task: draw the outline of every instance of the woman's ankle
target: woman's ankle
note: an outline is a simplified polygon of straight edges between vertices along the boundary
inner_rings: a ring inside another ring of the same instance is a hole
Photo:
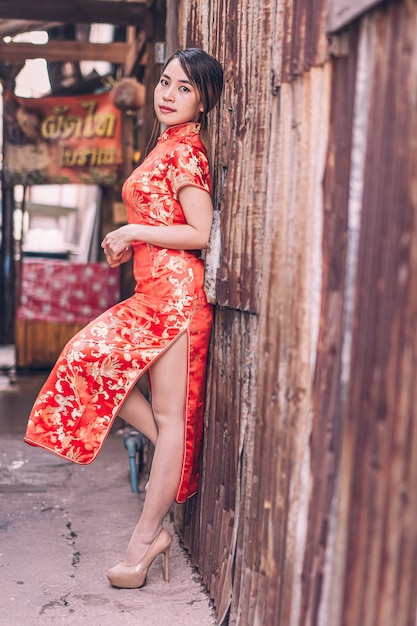
[[[134,531],[130,539],[126,552],[124,563],[126,565],[135,565],[142,559],[148,549],[160,532],[162,528],[162,523],[156,530],[150,529],[142,529],[137,526]]]

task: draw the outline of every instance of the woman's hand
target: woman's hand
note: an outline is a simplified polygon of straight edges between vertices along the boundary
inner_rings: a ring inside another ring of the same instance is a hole
[[[111,268],[115,268],[128,261],[132,256],[133,251],[131,245],[122,251],[117,257],[112,257],[107,254],[105,254],[107,262]]]
[[[209,239],[213,216],[213,207],[210,194],[202,189],[188,185],[180,190],[178,196],[186,220],[185,224],[162,225],[127,224],[107,234],[102,243],[109,264],[113,267],[119,266],[122,261],[120,255],[134,242],[144,242],[161,248],[191,250],[200,250],[205,248]]]
[[[118,229],[107,234],[101,244],[105,254],[107,262],[112,268],[117,267],[126,262],[132,257],[132,250],[131,239],[128,234],[128,229],[122,226]]]

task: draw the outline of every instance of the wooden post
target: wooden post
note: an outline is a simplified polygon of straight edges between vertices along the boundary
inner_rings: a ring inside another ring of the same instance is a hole
[[[5,174],[3,169],[2,180],[2,216],[1,239],[2,243],[1,248],[1,271],[0,278],[1,282],[0,305],[1,314],[0,319],[0,342],[2,345],[13,344],[14,340],[15,293],[15,269],[13,223],[14,200],[13,185],[9,177]]]
[[[3,167],[1,180],[2,192],[2,213],[1,236],[0,269],[0,345],[14,344],[15,293],[15,263],[14,244],[13,223],[14,201],[14,192],[13,183],[10,176],[6,174]],[[4,88],[5,89],[14,91],[14,78],[9,78],[5,81]],[[5,127],[7,123],[6,116],[7,115],[3,114],[3,138],[5,135]],[[16,75],[21,68],[18,66],[13,66],[12,72]],[[3,163],[5,163],[4,142],[3,143]]]

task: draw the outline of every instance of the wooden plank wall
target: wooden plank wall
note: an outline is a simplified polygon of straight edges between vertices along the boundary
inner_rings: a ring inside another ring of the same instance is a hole
[[[417,372],[417,197],[416,193],[417,165],[417,5],[415,1],[388,4],[364,18],[356,29],[359,34],[356,97],[354,110],[351,185],[348,219],[349,223],[348,256],[356,259],[352,298],[352,314],[345,313],[346,334],[341,378],[346,390],[342,407],[344,420],[340,474],[340,487],[337,493],[338,521],[334,540],[333,571],[340,568],[335,555],[344,557],[344,584],[341,589],[340,608],[336,606],[341,624],[403,626],[415,624],[417,595],[415,589],[417,562],[417,422],[416,388]]]
[[[242,626],[414,626],[417,598],[413,588],[417,564],[417,412],[415,385],[417,377],[417,182],[416,104],[417,96],[417,1],[386,2],[331,37],[325,32],[326,0],[215,1],[180,0],[179,45],[201,45],[218,57],[225,67],[227,83],[222,105],[213,125],[216,228],[207,260],[212,300],[217,304],[211,349],[202,482],[199,496],[176,511],[177,527],[212,596],[220,622]]]

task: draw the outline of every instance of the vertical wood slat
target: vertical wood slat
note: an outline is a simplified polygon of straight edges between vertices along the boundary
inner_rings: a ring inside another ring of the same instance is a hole
[[[275,80],[277,84],[290,81],[296,76],[301,74],[316,65],[322,65],[327,59],[327,47],[326,38],[323,26],[325,17],[326,0],[286,0],[278,5],[277,10],[278,18],[280,23],[278,52],[279,58],[276,63],[277,71],[275,75]]]
[[[317,623],[322,589],[332,501],[339,464],[341,441],[341,421],[338,409],[341,399],[340,383],[343,333],[343,303],[345,288],[346,240],[352,131],[356,72],[356,61],[354,54],[334,60],[331,92],[332,96],[329,141],[323,188],[324,218],[323,233],[323,265],[320,324],[313,390],[313,418],[310,447],[311,451],[311,472],[313,479],[309,501],[309,515],[303,569],[302,600],[298,625]],[[350,49],[355,49],[356,40],[353,33]]]
[[[293,25],[291,41],[291,60],[289,66],[289,73],[291,77],[301,74],[312,67],[313,65],[322,64],[325,59],[323,55],[327,49],[323,42],[324,36],[323,21],[324,23],[324,12],[325,0],[315,0],[317,1],[295,0],[292,4],[293,18],[292,17]]]

